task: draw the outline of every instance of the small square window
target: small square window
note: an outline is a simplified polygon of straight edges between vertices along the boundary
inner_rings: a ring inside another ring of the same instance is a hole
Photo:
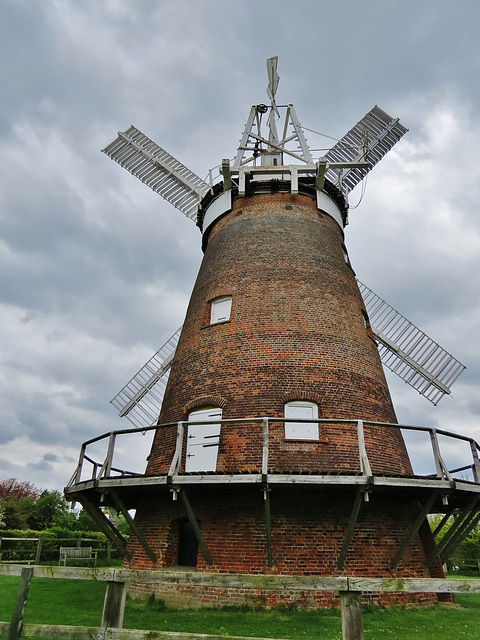
[[[313,440],[319,440],[319,432],[318,423],[312,422],[285,422],[285,439]],[[295,401],[284,405],[285,418],[292,418],[310,420],[318,419],[318,406],[314,403],[306,401]]]
[[[230,317],[232,302],[232,296],[223,296],[212,301],[211,305],[210,324],[213,324],[228,321]]]

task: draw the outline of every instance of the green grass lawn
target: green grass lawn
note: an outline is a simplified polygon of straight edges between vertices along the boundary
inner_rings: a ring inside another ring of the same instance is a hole
[[[24,623],[53,624],[61,624],[85,626],[99,626],[101,621],[106,584],[105,582],[101,582],[78,580],[67,580],[44,578],[32,578],[24,619]],[[0,620],[9,622],[11,617],[16,596],[19,581],[19,577],[0,576]]]
[[[341,640],[340,616],[338,610],[300,611],[288,609],[270,610],[232,610],[212,609],[178,610],[167,609],[158,601],[148,603],[128,599],[125,613],[124,628],[130,628],[207,633],[223,635],[239,635],[263,637],[320,640]],[[438,637],[447,640],[469,639],[473,640],[479,637],[480,616],[480,595],[455,595],[455,606],[440,606],[428,608],[408,608],[368,609],[364,614],[365,640],[431,640]],[[33,578],[25,615],[25,623],[60,624],[90,626],[100,626],[105,588],[105,582]],[[15,600],[19,578],[0,576],[0,620],[9,621]]]
[[[434,639],[451,640],[465,639],[476,640],[480,634],[480,594],[454,594],[455,606],[440,605],[430,608],[424,608],[418,607],[406,609],[393,607],[364,614],[364,627],[366,640],[385,640],[389,638],[397,640],[430,640]]]
[[[339,611],[332,609],[302,612],[285,609],[268,610],[236,609],[213,609],[167,610],[137,601],[129,601],[125,616],[125,628],[142,628],[146,624],[148,629],[204,633],[208,634],[250,636],[297,639],[341,639],[341,624]]]

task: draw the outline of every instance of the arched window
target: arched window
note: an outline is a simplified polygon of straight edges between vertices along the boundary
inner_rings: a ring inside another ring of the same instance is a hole
[[[285,422],[285,439],[308,440],[319,440],[319,432],[318,423],[314,422],[298,422],[289,420]],[[318,404],[303,400],[289,402],[284,405],[284,412],[285,418],[308,420],[314,420],[318,419]]]
[[[222,419],[222,408],[218,408],[204,409],[206,408],[191,411],[188,417],[189,421],[197,422],[200,424],[189,424],[188,427],[185,472],[192,472],[215,471],[216,466],[221,424],[215,421]]]

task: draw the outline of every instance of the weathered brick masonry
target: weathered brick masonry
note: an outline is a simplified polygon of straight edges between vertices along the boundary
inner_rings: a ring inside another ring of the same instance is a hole
[[[269,572],[282,574],[359,575],[374,577],[390,576],[390,560],[400,541],[411,515],[410,506],[377,497],[364,505],[359,517],[357,534],[348,553],[345,568],[339,572],[335,565],[352,505],[351,494],[346,492],[329,492],[295,487],[288,489],[272,490],[273,553],[274,563]],[[189,491],[191,501],[198,505],[196,513],[214,561],[213,566],[208,567],[200,553],[197,568],[203,571],[245,573],[264,573],[266,569],[265,521],[261,493],[255,488],[222,487],[214,493],[215,499],[209,503],[203,500],[204,488]],[[144,504],[140,513],[145,524],[144,528],[153,549],[158,556],[158,567],[177,565],[178,523],[187,516],[180,501],[175,502],[171,500],[159,503],[152,501]],[[413,577],[426,577],[429,573],[421,566],[425,556],[418,540],[403,561],[400,573],[406,572]],[[136,542],[136,568],[149,569],[151,564],[140,544]]]
[[[356,534],[349,550],[344,568],[339,572],[335,563],[340,550],[352,505],[351,493],[317,491],[313,489],[272,490],[273,567],[266,567],[265,523],[261,493],[256,489],[223,488],[210,495],[210,501],[205,500],[205,488],[189,493],[192,502],[197,505],[196,514],[215,564],[209,567],[199,553],[197,571],[216,573],[262,574],[385,577],[431,577],[424,565],[425,555],[420,536],[412,545],[397,571],[390,570],[390,560],[406,532],[414,513],[408,505],[377,496],[363,506],[356,528]],[[264,605],[295,604],[302,606],[328,606],[334,603],[334,594],[324,593],[275,592],[218,588],[214,584],[205,586],[156,588],[157,596],[172,604],[186,605],[251,603]],[[149,541],[158,557],[157,568],[170,567],[177,565],[179,523],[187,517],[181,503],[170,500],[145,502],[139,515],[144,525]],[[436,598],[431,594],[405,595],[377,594],[371,598],[383,605],[395,602],[433,602]],[[131,548],[135,556],[135,568],[143,569],[152,567],[140,544],[136,541]],[[147,595],[155,589],[139,585],[132,593],[138,596]],[[429,534],[422,530],[422,537]]]
[[[319,399],[320,418],[345,418],[395,422],[395,416],[376,345],[364,320],[364,306],[352,270],[344,256],[342,230],[331,217],[318,211],[313,200],[307,197],[280,193],[259,195],[235,200],[232,212],[220,219],[210,233],[208,244],[187,312],[185,322],[164,399],[159,423],[166,423],[186,419],[186,407],[203,406],[205,396],[218,396],[224,400],[223,417],[283,416],[285,401],[297,399]],[[371,463],[380,470],[411,473],[402,440],[397,435],[380,429],[376,436],[379,446],[371,451]],[[348,450],[356,437],[335,429],[329,438],[328,428],[323,427],[321,448],[326,454],[320,463],[323,471],[349,470]],[[222,295],[233,296],[230,322],[209,325],[209,302]],[[165,443],[159,431],[147,473],[166,472],[160,466]],[[279,442],[278,456],[286,452]],[[296,455],[290,446],[288,457]]]
[[[318,404],[319,418],[397,422],[376,346],[344,244],[343,233],[336,221],[318,209],[314,198],[286,193],[260,193],[235,199],[232,210],[216,221],[209,233],[205,254],[191,298],[163,402],[159,425],[187,419],[191,409],[215,406],[221,407],[224,419],[263,416],[282,418],[286,401],[307,400]],[[407,503],[379,494],[363,504],[342,572],[335,565],[352,509],[353,491],[278,486],[271,490],[271,511],[273,567],[266,566],[266,538],[263,494],[259,487],[233,486],[219,484],[189,488],[189,498],[213,559],[210,567],[199,552],[197,571],[215,572],[385,576],[430,576],[425,564],[424,545],[429,545],[429,533],[423,529],[394,573],[388,564],[416,515]],[[360,468],[356,428],[339,423],[321,424],[318,441],[285,440],[283,422],[270,425],[269,466],[270,473],[358,474]],[[156,568],[177,565],[179,522],[186,517],[183,506],[167,492],[153,501],[143,500],[135,518],[157,556]],[[221,430],[216,472],[225,474],[261,471],[262,424],[225,425]],[[369,460],[374,474],[406,476],[413,474],[400,431],[367,425],[365,432]],[[252,599],[274,605],[300,597],[281,593],[241,594],[212,587],[196,590],[179,585],[175,593],[185,595],[185,602],[218,603]],[[145,473],[152,475],[168,473],[175,448],[176,426],[158,429]],[[210,303],[220,296],[233,297],[229,321],[210,325]],[[140,544],[132,538],[133,568],[152,568]],[[304,605],[317,606],[331,602],[329,594],[303,595]],[[383,602],[392,601],[392,596],[385,594]]]
[[[394,422],[395,417],[376,346],[364,325],[363,305],[352,270],[343,257],[343,234],[336,222],[318,210],[310,198],[285,194],[267,194],[235,200],[232,212],[220,219],[211,232],[203,262],[195,285],[163,404],[160,422],[184,419],[183,409],[191,401],[206,395],[218,395],[226,399],[225,414],[232,418],[260,415],[283,415],[284,398],[313,394],[321,399],[321,417],[373,419]],[[209,302],[222,295],[233,296],[230,322],[212,325],[208,321]]]

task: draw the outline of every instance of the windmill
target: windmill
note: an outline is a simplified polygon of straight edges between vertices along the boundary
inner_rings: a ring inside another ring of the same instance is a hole
[[[275,101],[279,80],[277,69],[278,60],[275,56],[267,61],[269,107],[263,104],[252,106],[233,162],[222,160],[223,193],[217,197],[215,208],[231,206],[230,190],[234,185],[240,196],[245,195],[245,178],[258,179],[262,174],[262,167],[268,166],[270,175],[278,165],[276,174],[279,178],[287,175],[291,181],[291,194],[298,195],[298,176],[314,177],[318,206],[324,205],[343,227],[347,224],[348,205],[340,211],[333,209],[323,191],[326,184],[337,187],[348,203],[348,194],[402,137],[408,130],[376,105],[340,140],[322,157],[314,162],[293,104],[286,105],[281,136],[277,133],[277,122],[280,118],[280,110]],[[382,363],[435,405],[451,392],[451,386],[466,367],[365,285],[359,282],[373,334],[378,342]],[[205,195],[219,188],[205,182],[131,125],[102,151],[151,188],[194,222],[199,214],[199,223],[204,231],[212,221],[202,212],[201,203]],[[158,417],[168,374],[180,333],[181,326],[111,400],[120,417],[126,416],[134,426],[142,427],[153,423]],[[267,138],[262,133],[262,124],[267,114]]]
[[[355,277],[344,241],[349,193],[407,131],[400,122],[376,106],[322,157],[314,161],[293,104],[277,104],[277,57],[267,60],[269,104],[252,105],[235,157],[222,160],[218,177],[202,180],[132,125],[103,151],[199,225],[204,254],[183,325],[112,400],[120,415],[129,417],[135,428],[100,436],[84,444],[66,496],[81,502],[115,544],[125,551],[129,567],[161,569],[178,565],[214,575],[194,588],[187,572],[159,596],[167,600],[173,591],[186,602],[232,603],[232,589],[214,581],[220,573],[261,573],[378,576],[443,576],[441,561],[480,519],[477,494],[480,481],[479,445],[467,438],[473,462],[451,471],[441,454],[437,430],[425,428],[432,446],[436,472],[431,476],[414,475],[401,430],[423,428],[398,424],[380,359],[414,388],[436,404],[465,367]],[[135,473],[114,467],[114,450],[119,437],[148,431],[155,433],[145,472]],[[101,512],[101,505],[113,505],[123,512],[134,533],[127,547]],[[458,515],[451,536],[436,543],[425,520],[433,512]],[[101,440],[109,442],[105,459],[98,463],[86,450]],[[267,605],[290,601],[279,589],[263,590]],[[315,593],[306,605],[317,606],[331,602]],[[258,603],[258,592],[234,596]],[[454,476],[469,468],[474,482]],[[92,465],[92,478],[82,479],[85,463]]]

